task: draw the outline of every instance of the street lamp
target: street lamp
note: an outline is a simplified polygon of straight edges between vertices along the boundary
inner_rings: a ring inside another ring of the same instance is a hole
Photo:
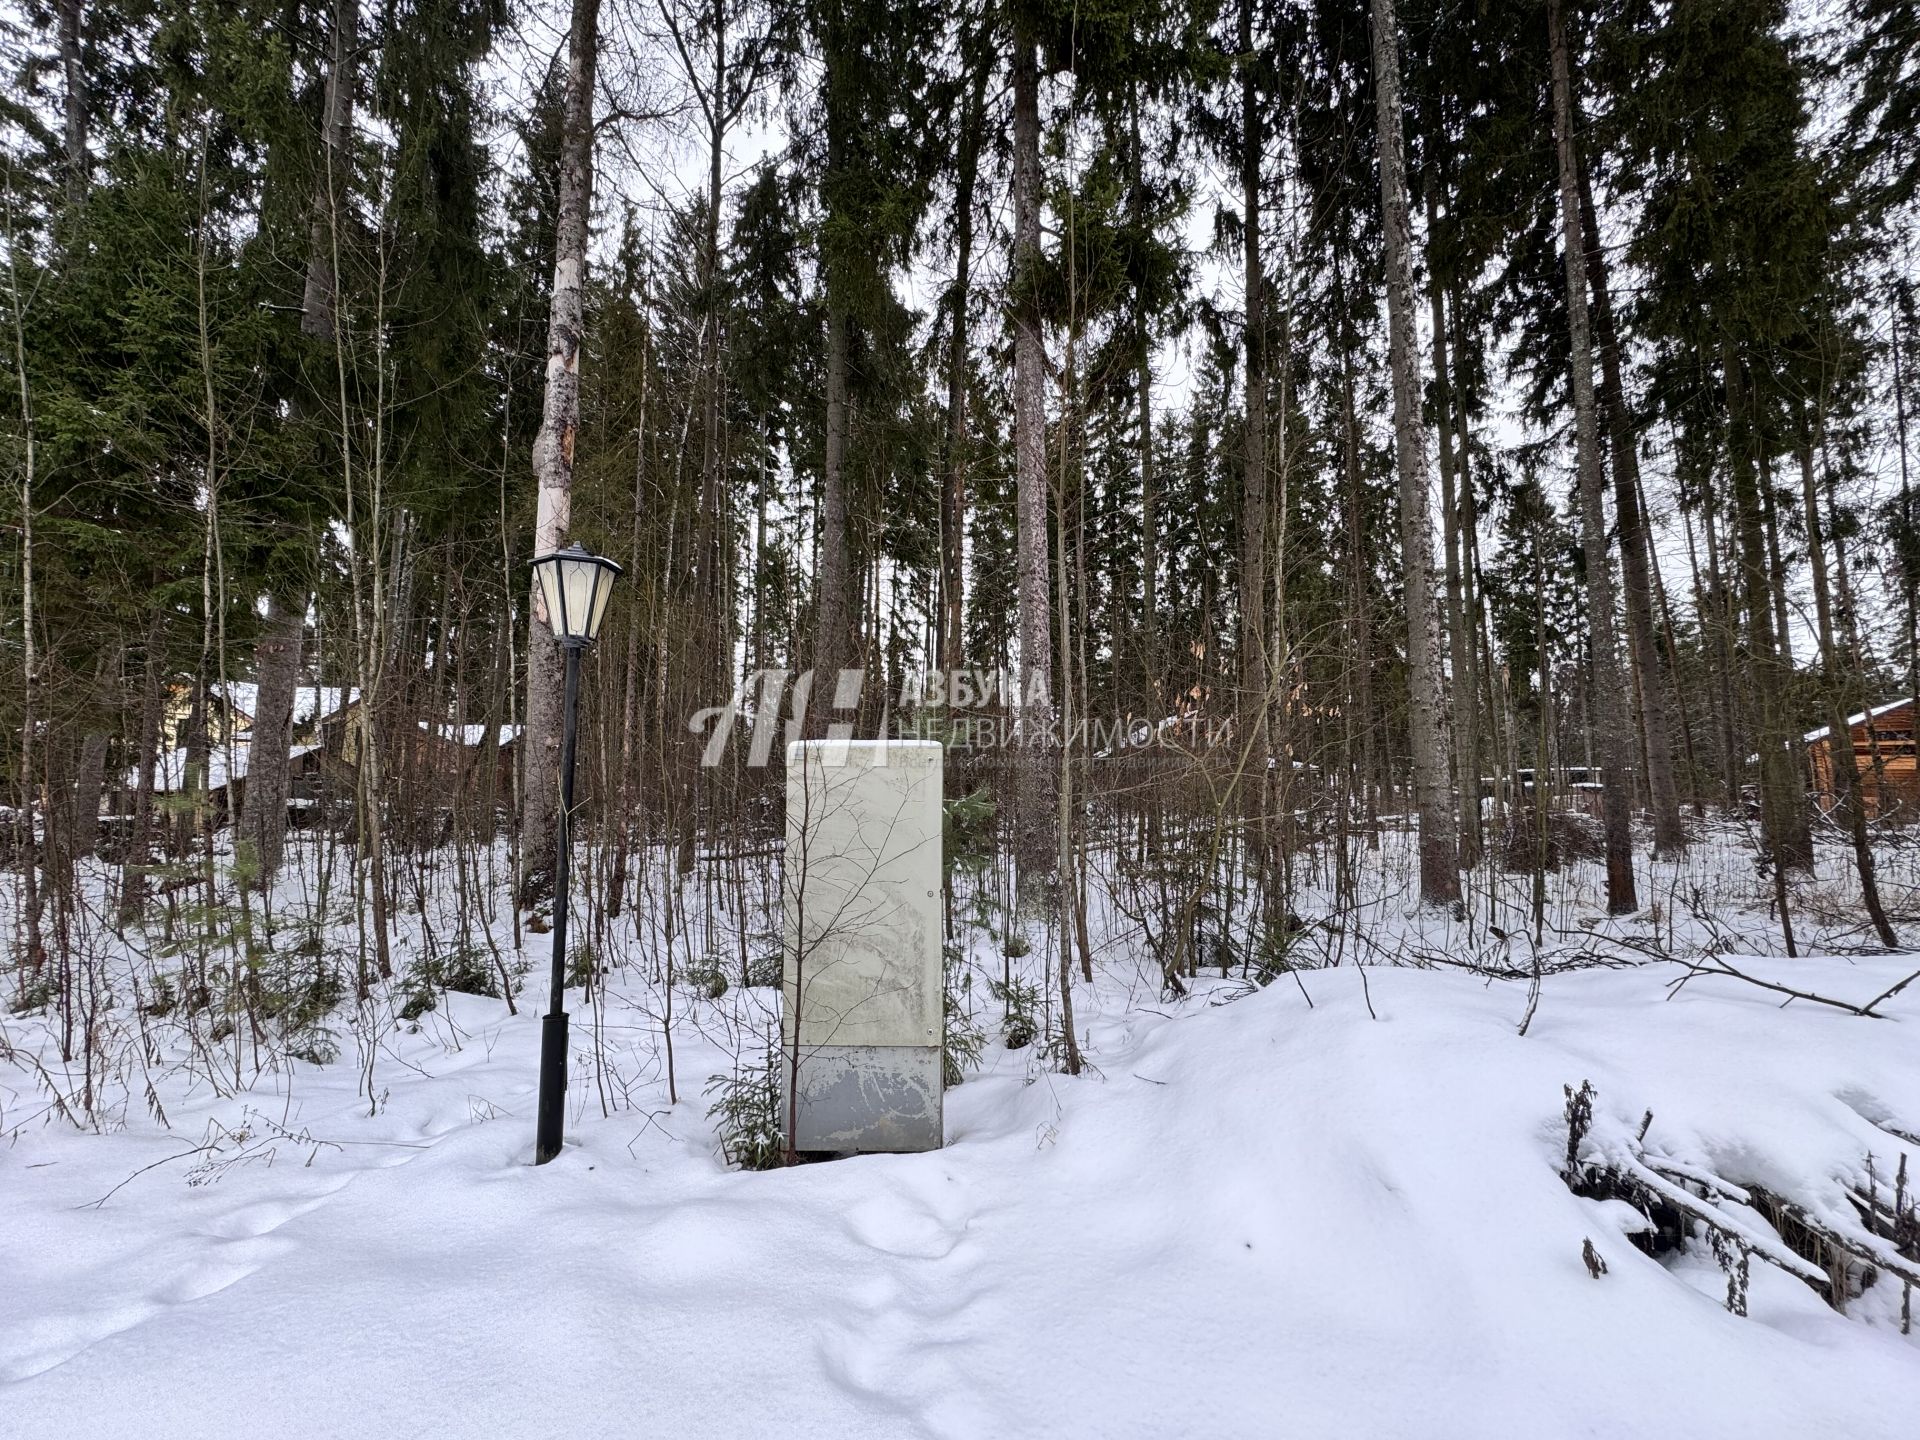
[[[569,1020],[563,1007],[569,906],[570,822],[573,798],[577,703],[581,656],[597,636],[615,580],[623,568],[610,559],[592,554],[576,542],[560,550],[537,556],[532,563],[546,617],[566,656],[560,803],[557,816],[550,1012],[543,1019],[536,1140],[535,1164],[545,1164],[559,1153],[563,1139]]]

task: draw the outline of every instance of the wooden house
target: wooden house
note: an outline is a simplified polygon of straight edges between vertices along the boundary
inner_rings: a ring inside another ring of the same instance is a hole
[[[258,705],[258,686],[250,682],[210,683],[205,692],[205,721],[208,743],[217,749],[231,740],[243,744],[251,730]],[[320,727],[358,703],[358,688],[302,684],[296,685],[290,721],[290,739],[296,744],[318,744]],[[162,732],[167,746],[184,748],[190,743],[196,687],[183,681],[168,685],[163,710]]]
[[[251,728],[253,709],[243,691],[255,688],[212,684],[206,687],[204,698],[204,726],[209,744],[218,748],[244,735]],[[186,748],[194,726],[197,686],[184,682],[174,682],[167,685],[163,701],[162,722],[163,748]]]
[[[438,833],[461,795],[511,805],[519,727],[398,719],[382,740],[381,785],[384,798],[405,797],[408,808],[426,821],[426,834]],[[163,805],[194,804],[195,824],[219,829],[239,813],[252,760],[257,687],[247,682],[207,687],[204,712],[210,741],[203,761],[186,741],[194,720],[192,690],[182,686],[169,698],[168,740],[154,761],[154,792]],[[349,815],[356,796],[368,724],[375,722],[355,688],[301,685],[295,690],[289,738],[289,823],[295,826],[326,823]],[[121,786],[128,795],[140,784],[138,766],[127,768]]]
[[[154,760],[153,787],[157,798],[202,794],[212,822],[217,828],[238,814],[251,764],[253,713],[257,705],[257,686],[245,682],[209,686],[206,695],[207,750],[203,769],[188,742],[192,728],[193,690],[183,684],[171,688],[165,714],[165,742]],[[324,772],[347,716],[358,708],[358,690],[300,684],[295,690],[289,739],[290,820],[304,824],[303,810],[314,803],[326,787]],[[140,782],[140,766],[128,767],[120,784],[125,795],[131,795]],[[124,798],[114,803],[123,811],[129,807]]]
[[[1913,699],[1892,701],[1851,717],[1849,723],[1865,808],[1869,816],[1920,817],[1920,770],[1916,770],[1916,752]],[[1804,735],[1813,791],[1823,809],[1831,809],[1841,798],[1834,742],[1826,726]]]

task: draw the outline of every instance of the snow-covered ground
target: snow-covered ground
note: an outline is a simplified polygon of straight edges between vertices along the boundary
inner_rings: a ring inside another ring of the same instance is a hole
[[[39,1063],[68,1085],[40,1016],[0,1016],[14,1061],[0,1060],[0,1434],[41,1437],[654,1434],[696,1436],[1889,1436],[1911,1432],[1920,1338],[1899,1333],[1900,1285],[1886,1276],[1839,1314],[1797,1278],[1755,1262],[1748,1316],[1728,1313],[1725,1277],[1702,1243],[1657,1262],[1628,1243],[1621,1203],[1579,1199],[1563,1181],[1565,1085],[1595,1087],[1594,1145],[1618,1147],[1653,1113],[1644,1150],[1840,1214],[1871,1163],[1883,1188],[1920,1127],[1920,984],[1868,1019],[1709,975],[1661,962],[1547,974],[1524,1037],[1530,986],[1458,968],[1346,963],[1285,976],[1265,989],[1214,979],[1180,1003],[1160,1000],[1141,952],[1108,927],[1097,982],[1076,998],[1091,1071],[1069,1080],[1035,1051],[989,1045],[981,1070],[948,1095],[945,1150],[745,1174],[721,1162],[701,1085],[763,1032],[770,990],[675,993],[678,1105],[667,1102],[659,989],[637,963],[608,977],[599,1033],[614,1072],[604,1089],[590,1074],[588,1011],[578,1011],[568,1148],[552,1166],[530,1166],[538,1007],[454,994],[416,1023],[344,1031],[339,1061],[271,1065],[238,1091],[164,1041],[128,1063],[125,1105],[96,1133],[49,1114]],[[1748,972],[1858,1004],[1920,967],[1911,956],[1739,960]],[[1461,958],[1486,943],[1458,928],[1432,942]]]

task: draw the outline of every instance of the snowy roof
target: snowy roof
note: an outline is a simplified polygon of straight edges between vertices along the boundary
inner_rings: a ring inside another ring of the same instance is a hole
[[[359,698],[358,687],[301,685],[295,689],[292,724],[303,725],[332,716]],[[230,705],[250,717],[257,715],[259,686],[251,682],[230,682],[223,688]]]
[[[1847,722],[1849,728],[1867,723],[1869,720],[1912,705],[1913,701],[1912,696],[1888,702],[1864,712],[1850,716]],[[1810,743],[1827,738],[1830,727],[1823,726],[1815,730],[1806,733],[1803,738],[1804,742]]]
[[[243,737],[237,737],[230,750],[226,745],[210,746],[206,787],[210,791],[222,789],[231,779],[244,779],[248,772],[250,760],[250,743]],[[155,793],[174,793],[187,789],[188,753],[186,747],[177,747],[160,754],[155,765],[154,787]],[[309,744],[290,747],[289,758],[297,758],[319,748]],[[139,767],[126,771],[125,783],[128,789],[138,787]]]

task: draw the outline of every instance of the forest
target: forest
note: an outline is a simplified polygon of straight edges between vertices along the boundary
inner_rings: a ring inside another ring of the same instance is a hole
[[[718,1189],[807,1159],[782,1119],[801,1044],[780,1034],[789,741],[833,736],[942,742],[940,937],[948,1148],[978,1215],[1037,1132],[1092,1229],[1143,1225],[1112,1188],[1200,1134],[1226,1194],[1284,1192],[1325,1216],[1376,1214],[1362,1181],[1455,1134],[1572,1279],[1514,1282],[1541,1297],[1519,1360],[1452,1357],[1464,1416],[1532,1365],[1635,1435],[1603,1379],[1706,1326],[1650,1279],[1843,1355],[1863,1435],[1904,1365],[1919,1264],[1920,1069],[1899,1029],[1919,950],[1920,367],[1920,3],[1901,0],[11,0],[0,7],[0,925],[0,1187],[22,1203],[20,1309],[0,1299],[0,1382],[54,1435],[88,1411],[77,1356],[136,1393],[118,1322],[66,1296],[89,1207],[170,1185],[148,1220],[183,1257],[159,1300],[242,1345],[260,1317],[213,1275],[297,1266],[235,1209],[247,1255],[207,1271],[191,1208],[301,1165],[359,1176],[360,1228],[386,1224],[356,1144],[421,1154],[452,1214],[525,1155],[546,966],[576,1006],[565,1169],[644,1170],[722,1210],[675,1242],[765,1252],[776,1192],[854,1238],[805,1255],[829,1286],[868,1262],[945,1264],[970,1224],[925,1170],[811,1166],[783,1192]],[[1104,1350],[1064,1389],[1025,1374],[997,1392],[925,1338],[950,1320],[895,1297],[858,1340],[785,1377],[825,1433],[1257,1433],[1246,1385],[1178,1344],[1150,1401]],[[566,655],[529,563],[574,541],[622,568],[579,672],[577,790],[561,789]],[[1699,1433],[1812,1434],[1759,1343],[1729,1338],[1704,1387],[1659,1392]],[[1367,1294],[1395,1294],[1409,1254],[1486,1225],[1439,1161],[1405,1187],[1452,1197],[1360,1265]],[[1541,1315],[1581,1314],[1608,1266],[1636,1298],[1584,1358]],[[990,1367],[1040,1338],[1007,1282],[985,1289],[1002,1337],[948,1336]],[[1214,1324],[1178,1245],[1143,1272],[1172,1315]],[[656,1221],[512,1180],[515,1206],[576,1205],[609,1233]],[[1296,1398],[1307,1434],[1348,1421],[1353,1377]],[[1074,1244],[1074,1226],[1009,1200],[1037,1257]],[[150,1433],[213,1434],[184,1379]],[[1097,1289],[1045,1270],[1078,1347]],[[700,1345],[731,1346],[719,1320],[648,1290]],[[751,1404],[727,1424],[689,1407],[683,1433],[765,1433]],[[1414,1433],[1391,1386],[1355,1433]],[[1509,1395],[1512,1433],[1572,1434]],[[491,1300],[461,1395],[485,1394]],[[816,1323],[803,1307],[764,1314],[768,1335]],[[932,1367],[907,1392],[877,1353]],[[1207,1392],[1210,1420],[1165,1408]]]

